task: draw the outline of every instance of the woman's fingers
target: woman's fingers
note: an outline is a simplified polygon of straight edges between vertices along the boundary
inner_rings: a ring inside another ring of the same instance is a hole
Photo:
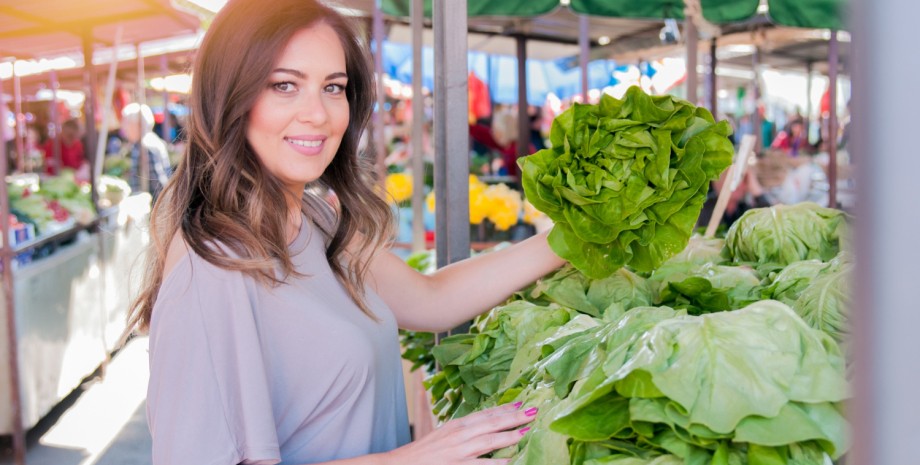
[[[523,437],[530,428],[522,428],[513,430],[487,434],[479,436],[468,442],[471,457],[475,457],[517,444]]]
[[[508,430],[519,427],[534,420],[539,410],[533,406],[529,408],[521,409],[505,410],[497,412],[493,415],[478,418],[465,426],[466,437],[471,438],[481,435]]]

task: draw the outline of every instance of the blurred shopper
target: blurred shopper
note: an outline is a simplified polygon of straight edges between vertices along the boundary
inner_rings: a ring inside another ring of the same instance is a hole
[[[62,169],[70,169],[76,171],[80,170],[81,166],[86,163],[83,144],[80,135],[80,127],[78,121],[74,119],[66,120],[61,126],[60,143],[60,160],[61,166],[57,166],[57,161],[54,154],[54,148],[55,140],[50,138],[42,145],[45,161],[45,171],[47,174],[54,175],[60,174]]]
[[[167,146],[165,142],[153,132],[154,119],[152,111],[148,106],[132,103],[125,106],[122,112],[121,131],[130,161],[130,167],[128,175],[128,182],[133,191],[138,192],[142,184],[141,179],[144,174],[141,168],[141,147],[146,148],[148,164],[147,178],[149,190],[155,201],[166,184],[172,171]]]

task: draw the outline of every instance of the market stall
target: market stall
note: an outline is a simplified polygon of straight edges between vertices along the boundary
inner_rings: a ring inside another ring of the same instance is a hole
[[[147,240],[146,224],[152,198],[145,192],[131,192],[124,183],[110,182],[102,173],[103,162],[97,126],[105,127],[110,106],[101,104],[97,65],[103,58],[94,53],[99,46],[110,49],[108,61],[114,63],[123,60],[110,50],[128,44],[139,58],[137,78],[143,91],[145,61],[140,44],[158,39],[195,33],[201,23],[196,17],[176,10],[169,1],[120,1],[100,0],[91,2],[36,2],[6,6],[1,10],[0,47],[5,58],[0,65],[2,80],[13,78],[14,87],[3,81],[0,90],[12,90],[18,140],[26,120],[21,104],[23,89],[36,85],[35,71],[46,75],[55,111],[60,80],[77,79],[84,98],[80,116],[85,123],[84,150],[90,167],[87,180],[29,174],[22,163],[2,163],[0,193],[3,252],[3,293],[0,350],[2,357],[0,396],[0,435],[11,435],[16,464],[24,463],[24,430],[29,428],[100,366],[115,347],[124,325],[135,268]],[[61,117],[52,113],[51,135],[59,138]],[[116,66],[99,67],[113,82]],[[0,152],[5,161],[9,155],[5,143]],[[168,69],[162,59],[154,65]],[[113,93],[112,85],[106,85],[106,94]],[[0,113],[8,111],[4,101]],[[20,142],[15,151],[23,153]]]

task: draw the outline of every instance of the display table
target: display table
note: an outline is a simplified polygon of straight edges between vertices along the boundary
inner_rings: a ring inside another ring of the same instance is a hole
[[[76,231],[62,237],[62,241],[50,255],[19,267],[14,272],[14,301],[23,427],[29,429],[98,368],[113,349],[124,329],[130,297],[137,290],[142,269],[141,255],[148,241],[147,227],[150,208],[150,195],[144,193],[126,198],[119,206],[101,214],[95,228]],[[0,376],[0,435],[13,432],[9,379],[8,349],[5,299],[0,299]]]

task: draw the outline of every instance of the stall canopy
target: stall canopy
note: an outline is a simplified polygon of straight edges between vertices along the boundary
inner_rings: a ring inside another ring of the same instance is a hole
[[[176,10],[168,0],[89,0],[73,1],[51,0],[0,0],[0,56],[22,59],[39,58],[65,54],[83,50],[84,38],[90,39],[94,46],[108,47],[114,45],[117,28],[122,27],[122,43],[135,44],[157,39],[195,32],[199,29],[200,21],[197,17]]]
[[[773,24],[813,28],[843,29],[847,0],[767,0],[769,15]],[[623,18],[665,18],[684,19],[684,0],[571,0],[569,7],[577,14]],[[507,0],[499,2],[491,0],[467,0],[470,17],[489,16],[508,16],[529,17],[542,15],[550,12],[561,5],[560,0]],[[704,18],[708,21],[719,24],[748,20],[757,14],[760,0],[699,0]],[[409,15],[411,0],[382,0],[382,9],[385,14],[404,17]],[[431,16],[431,0],[425,0],[425,16]]]

